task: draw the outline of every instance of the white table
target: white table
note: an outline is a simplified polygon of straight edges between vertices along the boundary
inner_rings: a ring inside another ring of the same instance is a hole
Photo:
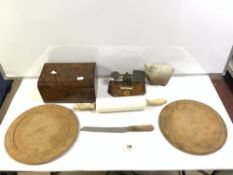
[[[139,124],[153,124],[155,128],[154,132],[138,133],[99,133],[81,132],[73,146],[63,155],[55,160],[45,164],[39,165],[28,165],[20,163],[12,159],[6,152],[4,145],[4,138],[7,129],[16,117],[24,111],[34,106],[44,104],[37,89],[37,79],[24,79],[14,98],[4,119],[0,128],[0,171],[6,170],[15,171],[77,171],[86,170],[90,171],[95,170],[181,170],[204,169],[233,169],[233,128],[229,117],[208,76],[203,75],[199,76],[193,76],[173,77],[166,86],[153,86],[147,85],[145,98],[166,98],[170,102],[181,99],[193,99],[207,104],[216,110],[222,117],[226,124],[228,131],[228,137],[224,146],[218,151],[209,155],[201,156],[192,155],[181,151],[172,146],[163,136],[158,125],[158,119],[160,111],[165,106],[153,107],[148,107],[143,111],[127,112],[105,113],[103,114],[89,111],[81,112],[76,112],[78,118],[80,122],[81,126],[87,125],[100,126],[123,126]],[[103,96],[107,96],[107,85],[105,79],[99,79],[97,98],[101,98]],[[73,104],[60,104],[69,108],[73,108]],[[132,149],[127,149],[127,145],[132,145]]]

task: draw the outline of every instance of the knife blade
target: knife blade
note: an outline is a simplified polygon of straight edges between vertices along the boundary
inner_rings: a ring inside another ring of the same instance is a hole
[[[133,132],[141,132],[152,131],[154,130],[154,126],[152,125],[132,125],[134,126],[118,127],[99,127],[89,126],[85,126],[80,129],[80,131],[97,132],[103,132],[116,133]]]

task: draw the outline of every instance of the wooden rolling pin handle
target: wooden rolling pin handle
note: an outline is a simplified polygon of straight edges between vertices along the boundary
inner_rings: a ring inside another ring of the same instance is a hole
[[[134,126],[128,126],[128,131],[133,132],[150,131],[153,131],[154,130],[154,126],[152,125],[136,125]]]
[[[74,109],[77,110],[83,111],[90,110],[95,110],[96,106],[95,103],[77,103],[74,105]]]
[[[168,100],[161,98],[160,99],[156,99],[148,100],[147,98],[147,106],[155,106],[162,105],[168,102],[166,101]]]

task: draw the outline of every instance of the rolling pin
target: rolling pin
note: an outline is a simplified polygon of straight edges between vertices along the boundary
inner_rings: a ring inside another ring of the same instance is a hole
[[[143,98],[127,98],[124,97],[120,98],[115,98],[110,100],[109,98],[105,98],[99,99],[96,100],[96,103],[77,103],[74,105],[74,109],[77,110],[83,111],[84,110],[96,110],[96,111],[101,113],[112,112],[134,111],[139,110],[143,110],[148,106],[156,106],[165,104],[167,102],[166,99],[156,99],[150,100]]]

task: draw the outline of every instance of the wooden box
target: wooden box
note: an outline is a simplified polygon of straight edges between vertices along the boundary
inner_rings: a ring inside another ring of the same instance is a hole
[[[95,102],[96,96],[95,88],[96,86],[95,74],[96,74],[96,63],[45,63],[37,83],[38,89],[45,103],[46,102],[74,103],[78,102],[81,103],[90,103]]]

